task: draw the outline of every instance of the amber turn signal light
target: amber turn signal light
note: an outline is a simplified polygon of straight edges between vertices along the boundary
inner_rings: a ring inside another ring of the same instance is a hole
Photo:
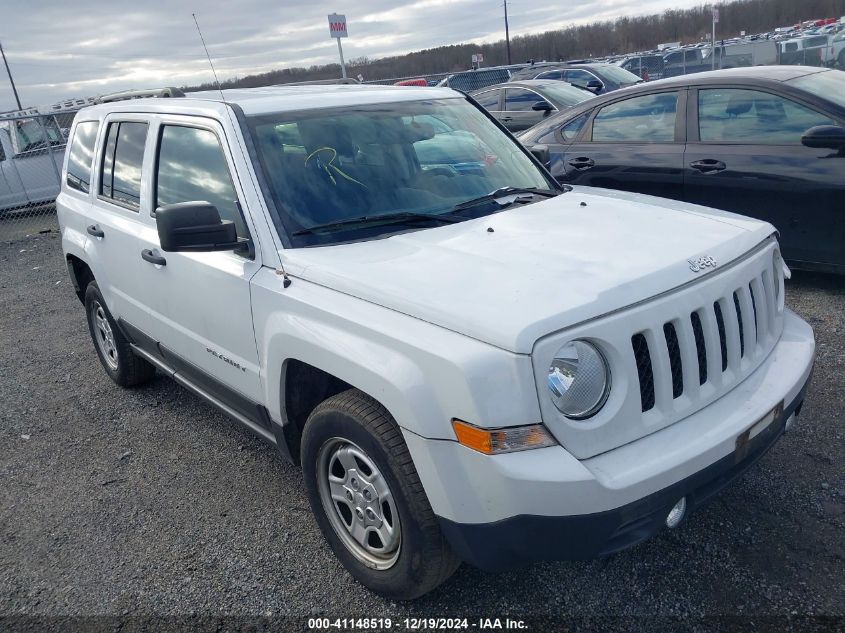
[[[538,424],[516,427],[493,429],[484,429],[458,419],[452,419],[452,425],[459,443],[469,448],[488,455],[505,453],[545,447],[554,445],[556,442],[543,425]]]

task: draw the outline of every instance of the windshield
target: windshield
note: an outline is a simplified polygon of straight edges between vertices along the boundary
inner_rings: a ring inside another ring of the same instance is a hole
[[[541,88],[542,93],[549,96],[554,101],[558,104],[565,107],[572,106],[593,97],[593,94],[580,88],[575,87],[565,82],[556,81],[543,85]]]
[[[596,68],[596,71],[610,79],[618,83],[624,84],[637,83],[642,82],[642,79],[638,76],[618,66],[608,64]]]
[[[295,247],[373,238],[409,227],[384,224],[362,226],[348,225],[307,233],[302,230],[356,218],[402,213],[415,214],[442,214],[452,211],[456,205],[505,187],[549,189],[555,186],[519,145],[506,135],[481,111],[464,99],[446,99],[321,109],[303,113],[279,113],[249,117],[249,125],[280,223]],[[496,211],[496,204],[484,206],[482,216]]]
[[[789,84],[806,91],[820,98],[824,99],[833,103],[840,107],[845,108],[845,73],[837,70],[828,70],[802,76],[788,82]]]
[[[53,146],[64,145],[66,141],[53,117],[48,117],[39,121],[35,119],[20,119],[15,121],[13,127],[16,144],[16,151],[20,153]]]

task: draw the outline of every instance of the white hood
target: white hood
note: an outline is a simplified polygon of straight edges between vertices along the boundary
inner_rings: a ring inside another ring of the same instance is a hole
[[[287,273],[426,321],[513,352],[528,354],[540,337],[649,298],[703,276],[705,272],[693,273],[687,260],[706,255],[716,258],[717,269],[750,250],[774,232],[772,225],[738,215],[650,196],[582,187],[554,198],[513,208],[479,219],[352,244],[287,250],[281,253]]]

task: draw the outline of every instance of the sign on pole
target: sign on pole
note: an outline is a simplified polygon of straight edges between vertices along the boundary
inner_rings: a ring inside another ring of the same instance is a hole
[[[719,20],[719,9],[714,7],[712,10],[713,22],[718,24]]]
[[[343,78],[347,77],[341,42],[341,38],[348,37],[346,18],[345,15],[333,13],[328,15],[328,19],[331,37],[337,40],[338,49]]]
[[[348,37],[346,15],[336,14],[337,13],[328,15],[328,19],[330,30],[330,37],[335,38]]]

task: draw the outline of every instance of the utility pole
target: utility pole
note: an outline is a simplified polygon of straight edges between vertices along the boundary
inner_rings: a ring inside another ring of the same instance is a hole
[[[711,69],[715,70],[716,66],[715,64],[716,60],[716,40],[715,35],[716,29],[716,25],[719,20],[719,8],[714,6],[712,9],[712,17],[711,50]]]
[[[508,12],[507,9],[507,0],[504,0],[504,14],[506,34],[507,61],[507,65],[511,65],[511,52],[509,34]]]
[[[14,95],[17,105],[18,110],[21,110],[22,108],[21,104],[11,72],[4,52],[2,47],[2,43],[0,43],[0,55],[2,55],[5,66],[9,79]]]

